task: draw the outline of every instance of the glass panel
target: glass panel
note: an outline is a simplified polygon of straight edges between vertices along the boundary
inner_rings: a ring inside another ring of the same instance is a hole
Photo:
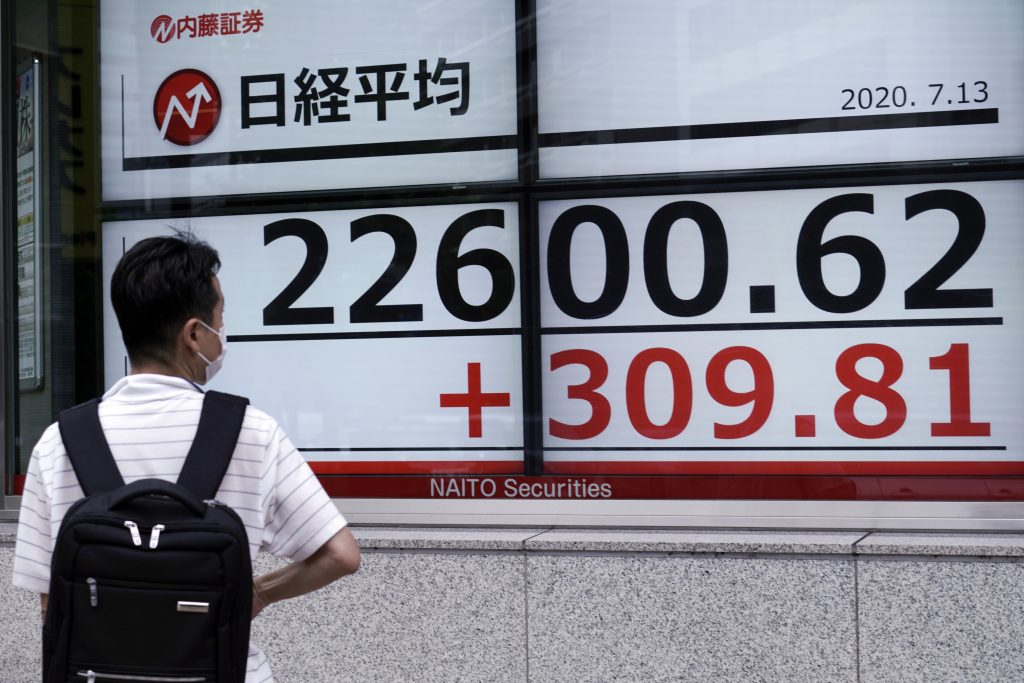
[[[1024,336],[1024,276],[1016,264],[1024,239],[1016,224],[1024,205],[1024,181],[1002,181],[551,201],[540,205],[541,283],[542,361],[544,371],[545,472],[566,475],[740,475],[756,478],[761,496],[784,496],[793,483],[781,475],[850,475],[855,477],[949,475],[1021,476],[1024,424],[1016,407],[1024,404],[1018,349]],[[656,497],[704,497],[692,481],[665,479]],[[643,495],[633,479],[610,477],[613,497]],[[874,498],[885,485],[861,482],[844,497]]]
[[[99,350],[98,245],[99,168],[97,151],[98,117],[96,6],[89,3],[61,4],[17,0],[13,7],[15,44],[13,58],[18,76],[11,87],[16,99],[15,164],[16,205],[10,208],[17,230],[15,238],[16,282],[18,398],[12,410],[15,416],[14,491],[19,488],[31,450],[57,411],[96,394],[102,379]]]
[[[517,174],[516,29],[514,0],[450,0],[422,6],[394,0],[340,4],[335,0],[307,0],[293,7],[280,3],[253,3],[242,11],[209,13],[208,3],[176,2],[171,15],[158,14],[152,5],[131,0],[105,0],[101,21],[103,111],[104,199],[111,200],[505,180],[514,180]]]
[[[1024,15],[1013,1],[922,0],[893,4],[880,2],[748,0],[595,3],[584,0],[537,0],[540,172],[541,178],[735,170],[1011,156],[1024,154],[1024,92],[1014,85],[1024,80]]]
[[[523,428],[518,205],[507,202],[213,217],[177,222],[216,247],[224,264],[219,275],[225,299],[225,320],[231,354],[212,386],[239,393],[276,418],[319,473],[523,472]],[[104,225],[104,284],[124,250],[142,238],[169,232],[167,220],[112,222]],[[104,314],[106,384],[124,377],[128,364],[113,310],[108,304]]]

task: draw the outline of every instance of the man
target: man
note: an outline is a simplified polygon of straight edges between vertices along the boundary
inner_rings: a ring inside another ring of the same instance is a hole
[[[105,392],[99,407],[100,422],[126,484],[148,477],[176,481],[196,431],[203,400],[202,386],[221,368],[227,348],[223,318],[224,300],[217,276],[220,260],[214,248],[188,235],[143,239],[122,257],[111,280],[111,297],[131,364],[131,373]],[[216,498],[234,509],[245,524],[252,555],[261,549],[294,562],[254,580],[253,617],[271,603],[309,593],[359,568],[360,551],[344,520],[288,437],[274,419],[249,405],[233,456]],[[51,553],[64,515],[72,503],[83,496],[64,447],[56,423],[44,432],[31,456],[19,520],[13,582],[17,586],[40,593],[44,618],[49,585]],[[266,657],[251,644],[245,683],[274,681]]]

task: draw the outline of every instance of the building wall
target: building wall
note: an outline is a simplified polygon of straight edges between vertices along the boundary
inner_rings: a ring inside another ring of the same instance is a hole
[[[1024,534],[912,534],[853,532],[634,531],[515,529],[441,529],[361,527],[355,530],[365,551],[361,572],[315,594],[271,607],[254,625],[254,638],[268,652],[279,681],[306,683],[346,681],[924,681],[1024,681]],[[15,525],[0,523],[0,669],[9,683],[38,680],[39,654],[36,598],[9,586]],[[258,570],[269,569],[277,560],[260,556]]]

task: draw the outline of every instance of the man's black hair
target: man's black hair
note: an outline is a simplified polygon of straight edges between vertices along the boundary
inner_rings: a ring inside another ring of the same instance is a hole
[[[221,265],[218,253],[208,244],[189,234],[179,232],[175,236],[147,238],[139,242],[126,252],[115,268],[111,281],[111,299],[128,353],[133,362],[146,361],[168,362],[172,358],[176,335],[187,320],[194,317],[212,325],[218,294],[212,282]]]

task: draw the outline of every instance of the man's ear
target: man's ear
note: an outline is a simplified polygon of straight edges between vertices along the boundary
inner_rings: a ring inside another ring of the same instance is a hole
[[[179,340],[183,346],[195,355],[200,349],[198,339],[198,329],[200,325],[198,318],[190,318],[184,324],[179,332]]]

